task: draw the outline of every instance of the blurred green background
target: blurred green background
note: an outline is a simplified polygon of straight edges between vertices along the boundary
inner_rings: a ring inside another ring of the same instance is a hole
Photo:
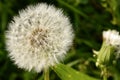
[[[13,16],[18,15],[19,12],[18,11],[25,8],[29,5],[38,3],[42,2],[46,2],[46,3],[55,5],[56,7],[61,8],[64,10],[65,15],[67,15],[70,19],[71,23],[72,23],[75,34],[75,37],[74,42],[72,47],[68,53],[64,62],[62,62],[72,67],[77,70],[82,72],[90,76],[97,78],[102,79],[100,69],[98,69],[95,65],[96,58],[93,57],[93,54],[92,49],[99,50],[102,42],[102,31],[104,30],[111,29],[115,29],[119,31],[120,31],[120,0],[0,0],[0,80],[43,80],[43,72],[39,73],[38,74],[31,71],[32,72],[28,72],[24,70],[17,68],[17,66],[13,64],[13,63],[8,56],[8,52],[6,51],[5,44],[5,36],[4,34],[8,27],[8,23],[12,20]],[[120,60],[118,59],[116,65],[115,63],[114,68],[110,68],[109,79],[107,80],[120,80]],[[56,72],[51,71],[50,74],[50,79],[53,80],[60,80],[56,74],[54,73]]]

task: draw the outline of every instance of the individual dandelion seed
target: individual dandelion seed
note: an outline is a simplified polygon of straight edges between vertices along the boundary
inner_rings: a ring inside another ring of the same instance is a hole
[[[13,20],[9,25],[9,27],[7,31],[6,32],[6,47],[9,52],[9,55],[10,57],[15,63],[19,68],[23,68],[30,71],[33,70],[37,72],[41,72],[44,68],[48,68],[51,66],[53,66],[63,60],[67,52],[72,44],[73,38],[74,36],[72,26],[67,16],[64,15],[61,9],[58,9],[56,8],[52,5],[48,5],[45,3],[41,3],[33,6],[32,5],[27,7],[27,9],[20,11],[18,16],[15,16]]]

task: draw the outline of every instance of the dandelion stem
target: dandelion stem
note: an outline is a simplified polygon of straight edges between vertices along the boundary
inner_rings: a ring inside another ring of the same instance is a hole
[[[44,71],[44,80],[49,80],[49,68],[45,68]]]
[[[107,80],[107,78],[104,74],[103,79],[103,80]]]
[[[107,76],[108,76],[107,72],[107,68],[105,66],[103,69],[103,80],[107,80]]]

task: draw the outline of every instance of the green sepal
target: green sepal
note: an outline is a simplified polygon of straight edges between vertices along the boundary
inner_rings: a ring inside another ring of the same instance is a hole
[[[97,63],[98,61],[99,65],[105,65],[106,66],[112,63],[113,55],[114,57],[113,51],[114,53],[114,47],[105,43],[104,41],[103,44],[97,56],[98,56],[97,59]]]

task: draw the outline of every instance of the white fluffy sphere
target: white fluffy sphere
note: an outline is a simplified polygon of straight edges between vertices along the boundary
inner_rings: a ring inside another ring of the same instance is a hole
[[[23,68],[30,71],[31,70],[35,70],[36,72],[40,72],[42,69],[47,68],[56,64],[63,60],[66,54],[66,53],[72,44],[73,38],[74,36],[71,24],[70,23],[68,18],[64,15],[63,16],[62,10],[58,9],[51,5],[48,5],[44,3],[43,3],[32,6],[28,6],[27,9],[20,11],[18,16],[15,16],[13,20],[9,25],[9,29],[6,32],[6,46],[9,53],[10,58],[12,59],[19,68]]]

